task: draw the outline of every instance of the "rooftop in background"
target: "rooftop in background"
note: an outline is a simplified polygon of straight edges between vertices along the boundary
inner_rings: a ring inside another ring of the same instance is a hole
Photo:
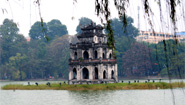
[[[30,42],[30,37],[26,37],[26,41],[29,42]]]
[[[174,40],[176,39],[180,42],[185,42],[185,32],[177,32],[174,34],[170,33],[156,32],[153,33],[152,31],[140,31],[138,37],[137,35],[136,40],[139,42],[143,42],[154,43],[156,44],[161,41],[166,40],[172,39]]]
[[[185,37],[185,31],[181,31],[183,32],[176,32],[176,35],[181,35]]]

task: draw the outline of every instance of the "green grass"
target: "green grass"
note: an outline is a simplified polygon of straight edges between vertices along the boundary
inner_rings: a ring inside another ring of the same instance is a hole
[[[55,83],[51,84],[51,86],[48,86],[44,84],[39,84],[38,86],[34,85],[22,85],[16,84],[6,85],[1,88],[4,90],[121,90],[138,89],[163,89],[176,88],[180,88],[185,87],[185,83],[181,82],[169,83],[161,82],[158,82],[154,83],[130,83],[132,84],[124,83],[116,83],[100,84],[83,84],[73,85],[63,84],[60,86],[59,84]]]

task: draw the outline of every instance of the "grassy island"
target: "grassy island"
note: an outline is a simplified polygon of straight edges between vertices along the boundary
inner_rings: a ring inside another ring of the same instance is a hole
[[[85,84],[71,85],[65,84],[59,85],[61,84],[54,83],[49,86],[45,84],[39,84],[38,86],[34,85],[26,85],[14,84],[6,85],[1,88],[4,90],[121,90],[138,89],[163,89],[176,88],[180,88],[185,87],[185,83],[181,82],[168,83],[162,82],[158,82],[154,83],[129,83],[131,84],[125,83],[116,83],[100,84]]]

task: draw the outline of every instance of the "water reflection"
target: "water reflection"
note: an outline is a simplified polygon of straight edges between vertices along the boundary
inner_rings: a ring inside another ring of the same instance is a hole
[[[75,103],[75,105],[111,105],[173,105],[173,101],[175,100],[175,105],[182,105],[182,103],[185,103],[185,94],[183,94],[183,90],[181,89],[175,89],[173,90],[175,94],[174,93],[174,98],[173,96],[170,89],[162,90],[158,89],[160,90],[123,90],[105,91],[68,91],[70,99],[74,101]]]
[[[70,98],[75,100],[75,102],[76,102],[80,105],[94,105],[96,103],[98,105],[107,105],[113,100],[109,100],[113,98],[111,97],[115,97],[114,96],[115,91],[111,90],[102,91],[98,90],[100,91],[93,91],[89,90],[91,91],[69,91],[69,96]]]

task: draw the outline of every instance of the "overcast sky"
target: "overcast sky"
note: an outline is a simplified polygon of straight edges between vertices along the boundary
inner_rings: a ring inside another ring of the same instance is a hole
[[[66,25],[68,30],[69,34],[72,35],[76,34],[76,26],[77,28],[79,18],[83,17],[87,17],[91,19],[97,23],[97,24],[101,24],[99,17],[96,16],[95,11],[95,0],[77,0],[78,2],[74,4],[73,5],[73,0],[41,0],[41,16],[43,17],[44,21],[44,22],[48,22],[52,20],[53,19],[59,19],[62,23]],[[2,9],[6,9],[7,12],[0,11],[0,24],[2,24],[3,20],[6,18],[13,19],[15,23],[17,23],[22,34],[27,37],[29,33],[30,28],[36,21],[40,21],[39,12],[37,4],[33,2],[37,0],[0,0],[0,8]],[[163,25],[160,24],[160,14],[159,10],[158,5],[154,0],[151,0],[151,6],[153,11],[155,15],[151,18],[154,24],[154,29],[159,32],[159,31],[170,32],[171,28],[171,25],[168,14],[164,14],[169,11],[165,9],[165,5],[163,3],[163,12],[162,10],[164,20],[165,20]],[[150,24],[149,26],[147,20],[144,16],[142,7],[141,2],[140,0],[130,0],[130,4],[128,8],[127,9],[127,14],[133,18],[134,18],[134,24],[137,28],[138,20],[138,14],[137,7],[139,4],[140,8],[140,29],[142,30],[146,30],[150,29]],[[180,11],[178,17],[179,23],[177,23],[179,30],[177,31],[185,31],[183,27],[184,27],[184,20],[180,13],[183,11]],[[118,17],[117,12],[114,6],[113,2],[111,2],[110,11],[111,9],[111,18],[113,18]],[[74,19],[71,18],[74,17]]]

